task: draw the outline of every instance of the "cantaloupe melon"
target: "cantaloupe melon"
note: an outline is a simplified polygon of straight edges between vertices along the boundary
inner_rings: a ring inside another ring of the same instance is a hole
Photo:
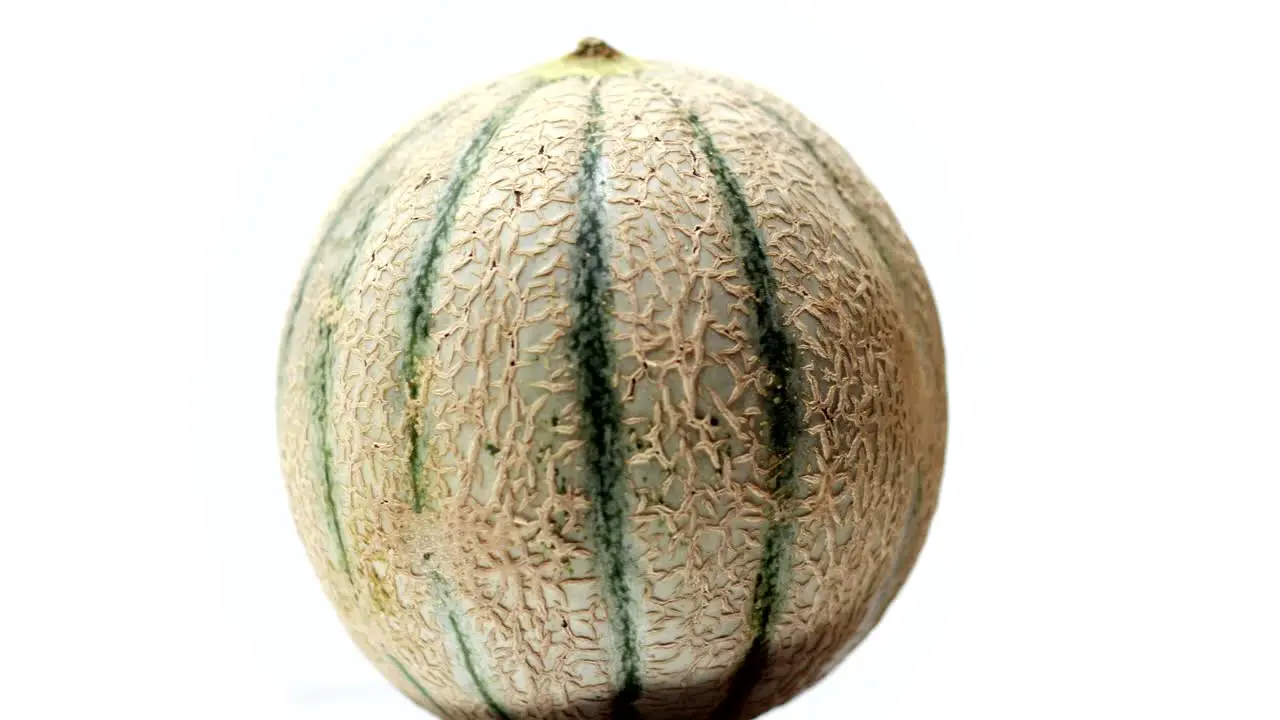
[[[408,697],[444,718],[730,718],[758,716],[818,681],[868,634],[904,581],[923,544],[938,496],[947,426],[943,349],[933,297],[916,255],[886,203],[843,149],[789,104],[746,82],[670,64],[634,60],[590,39],[565,58],[460,94],[402,132],[383,148],[340,198],[305,265],[284,329],[279,361],[278,436],[294,519],[321,583],[361,651]]]

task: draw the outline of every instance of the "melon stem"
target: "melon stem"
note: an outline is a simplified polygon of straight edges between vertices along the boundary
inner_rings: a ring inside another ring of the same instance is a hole
[[[581,40],[575,50],[565,57],[585,59],[589,58],[610,59],[621,57],[623,54],[599,38],[588,37]]]
[[[529,73],[553,80],[568,76],[600,77],[610,75],[631,74],[643,71],[649,64],[624,54],[598,38],[588,37],[580,41],[575,50],[552,61],[530,69]]]

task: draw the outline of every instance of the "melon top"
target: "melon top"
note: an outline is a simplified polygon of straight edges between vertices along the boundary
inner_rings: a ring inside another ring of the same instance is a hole
[[[314,568],[355,643],[410,698],[444,718],[755,717],[814,683],[867,636],[903,583],[923,544],[938,494],[947,428],[943,349],[934,300],[916,255],[885,201],[841,146],[786,102],[744,81],[672,64],[635,60],[593,39],[565,57],[461,93],[406,127],[359,171],[323,225],[288,310],[279,359],[278,436],[293,516]]]

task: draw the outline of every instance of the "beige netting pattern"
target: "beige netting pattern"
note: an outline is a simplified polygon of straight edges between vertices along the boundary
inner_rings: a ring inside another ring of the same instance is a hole
[[[617,75],[600,86],[617,391],[626,451],[627,526],[643,691],[634,707],[643,718],[702,718],[719,706],[752,639],[751,610],[765,524],[780,511],[795,525],[781,607],[768,636],[769,663],[743,706],[749,717],[787,700],[817,680],[869,632],[912,568],[936,505],[947,426],[941,336],[932,296],[914,252],[884,201],[842,149],[792,107],[750,84],[672,66],[652,66],[643,73]],[[402,375],[407,284],[459,155],[496,108],[530,83],[519,75],[453,99],[349,189],[330,240],[319,242],[282,360],[279,436],[294,517],[312,562],[356,643],[399,689],[429,709],[452,718],[593,718],[608,714],[619,669],[581,484],[582,420],[568,351],[570,255],[578,221],[577,191],[591,77],[566,77],[534,91],[496,131],[458,205],[431,294],[431,333],[418,372],[419,401],[408,400]],[[664,87],[695,111],[739,181],[765,242],[785,326],[796,344],[802,423],[795,449],[796,493],[782,508],[765,481],[772,466],[763,411],[767,382],[751,320],[751,298],[721,194],[687,117],[658,90]],[[422,511],[414,512],[406,439],[414,422],[423,439]],[[323,413],[315,405],[316,356],[327,360]],[[332,282],[350,262],[345,288]]]

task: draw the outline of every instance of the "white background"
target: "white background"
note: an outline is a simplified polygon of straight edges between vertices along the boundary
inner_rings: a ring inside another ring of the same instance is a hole
[[[1279,24],[1268,2],[616,3],[261,2],[32,4],[0,10],[0,213],[4,214],[0,291],[0,444],[0,716],[18,719],[108,715],[138,718],[425,718],[379,679],[351,646],[319,592],[291,527],[274,450],[274,358],[289,294],[322,215],[356,165],[398,126],[451,91],[564,54],[584,35],[600,35],[627,53],[725,70],[776,90],[843,141],[894,205],[930,273],[943,319],[953,409],[942,505],[919,567],[877,632],[825,682],[769,718],[1279,718],[1280,562],[1276,323],[1280,198]]]

